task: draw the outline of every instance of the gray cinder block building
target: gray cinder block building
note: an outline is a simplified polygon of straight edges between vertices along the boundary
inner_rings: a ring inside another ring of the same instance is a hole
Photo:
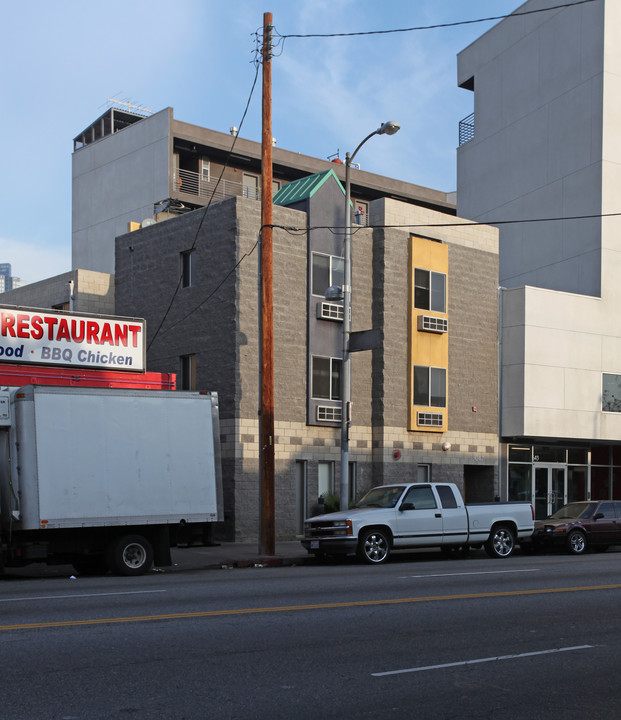
[[[489,500],[500,494],[497,470],[497,275],[498,269],[497,230],[484,226],[472,226],[434,210],[381,197],[369,203],[369,225],[354,226],[352,290],[352,330],[380,329],[381,347],[352,355],[351,494],[357,498],[373,485],[405,480],[449,480],[457,482],[470,500]],[[259,453],[258,438],[259,370],[258,241],[261,222],[259,201],[237,196],[116,238],[116,311],[147,318],[148,366],[152,371],[180,368],[179,386],[219,392],[225,492],[225,538],[241,540],[257,538],[259,523]],[[338,490],[340,447],[339,371],[342,307],[324,299],[325,283],[338,284],[345,210],[343,189],[333,170],[286,185],[274,198],[274,316],[276,531],[280,539],[300,535],[304,517],[314,513],[319,498]]]

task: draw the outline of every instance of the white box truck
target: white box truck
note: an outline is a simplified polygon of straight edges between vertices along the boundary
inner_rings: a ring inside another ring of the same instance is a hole
[[[223,519],[217,394],[173,391],[33,386],[0,389],[0,563],[9,568],[35,562],[73,565],[81,575],[109,571],[124,575],[143,575],[153,565],[171,565],[170,547],[196,536],[206,537],[209,524]]]

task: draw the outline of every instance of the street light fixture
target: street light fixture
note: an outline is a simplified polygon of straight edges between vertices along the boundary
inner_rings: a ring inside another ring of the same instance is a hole
[[[363,139],[352,154],[346,152],[346,163],[345,188],[346,192],[345,205],[344,272],[344,280],[342,289],[343,309],[343,326],[342,331],[343,353],[341,381],[342,414],[341,423],[341,458],[340,481],[340,510],[347,510],[349,498],[349,428],[351,424],[351,369],[349,345],[351,322],[351,238],[352,234],[351,217],[351,195],[350,172],[351,164],[358,151],[372,136],[385,134],[393,136],[400,128],[400,124],[395,121],[383,122],[380,127]],[[329,292],[335,289],[329,288]]]

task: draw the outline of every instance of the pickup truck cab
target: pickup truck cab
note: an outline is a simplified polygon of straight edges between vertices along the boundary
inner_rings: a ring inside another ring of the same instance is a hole
[[[360,560],[373,564],[385,563],[393,549],[440,547],[450,549],[483,546],[490,557],[501,558],[510,556],[518,541],[531,537],[534,526],[534,509],[529,503],[491,503],[466,506],[456,485],[449,483],[415,483],[381,486],[371,489],[351,510],[325,514],[305,520],[305,535],[302,543],[308,552],[317,556],[356,554]]]

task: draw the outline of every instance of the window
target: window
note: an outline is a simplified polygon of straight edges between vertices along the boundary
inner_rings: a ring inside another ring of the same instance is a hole
[[[196,354],[182,356],[180,358],[180,390],[196,390]]]
[[[349,471],[348,480],[349,478],[348,493],[349,497],[348,498],[350,503],[355,502],[357,494],[357,462],[349,462]]]
[[[334,493],[334,463],[330,461],[318,461],[318,496],[323,498]]]
[[[426,509],[435,509],[437,506],[431,487],[412,487],[405,495],[403,502],[412,503],[417,510]]]
[[[429,310],[444,313],[446,312],[446,274],[415,268],[415,281],[414,304],[416,308]]]
[[[446,369],[423,366],[414,366],[414,392],[413,403],[418,406],[441,407],[446,407]]]
[[[343,258],[326,254],[312,253],[312,294],[324,297],[327,289],[331,286],[343,286],[344,282],[344,262]]]
[[[417,467],[417,473],[416,482],[422,483],[423,482],[430,482],[430,466],[427,464],[419,464]]]
[[[312,356],[312,397],[322,399],[341,400],[341,377],[342,359],[336,358]]]
[[[446,485],[437,485],[436,489],[440,498],[441,504],[443,508],[448,509],[453,509],[458,507],[456,499],[452,489]]]
[[[190,287],[194,285],[194,269],[195,261],[194,250],[189,250],[181,253],[182,277],[182,287],[185,288]]]
[[[244,172],[243,177],[243,197],[257,200],[259,197],[259,186],[258,182],[259,180],[258,176],[252,175]]]
[[[280,190],[282,183],[282,181],[278,180],[272,180],[272,195],[274,195]]]
[[[307,461],[304,460],[295,462],[295,478],[296,500],[296,535],[304,535],[304,521],[308,515],[307,504]]]
[[[607,412],[621,412],[621,375],[617,374],[608,374],[604,373],[602,387],[602,411]]]
[[[209,160],[203,159],[201,161],[201,180],[204,182],[210,182],[210,164]]]
[[[357,225],[361,225],[366,226],[368,223],[368,203],[356,200],[353,204],[354,208],[354,220]]]

